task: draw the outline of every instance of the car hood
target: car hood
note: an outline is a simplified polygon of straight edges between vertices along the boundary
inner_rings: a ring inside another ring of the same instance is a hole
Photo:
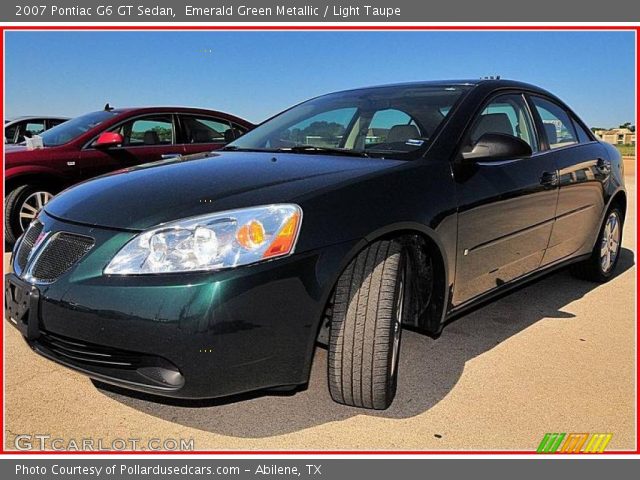
[[[46,213],[59,219],[94,226],[139,231],[170,221],[203,214],[243,207],[293,201],[312,192],[341,184],[405,162],[396,160],[305,154],[250,152],[221,152],[204,157],[196,156],[152,163],[116,172],[82,183],[63,192],[45,206]]]

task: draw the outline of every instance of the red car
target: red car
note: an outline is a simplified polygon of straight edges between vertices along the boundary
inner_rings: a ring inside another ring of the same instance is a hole
[[[5,238],[7,243],[13,243],[35,217],[44,204],[54,195],[65,188],[86,179],[119,169],[182,155],[217,150],[253,127],[248,121],[222,112],[192,108],[166,107],[114,109],[107,105],[104,110],[91,113],[70,120],[39,135],[42,140],[42,148],[35,148],[22,145],[5,147]]]

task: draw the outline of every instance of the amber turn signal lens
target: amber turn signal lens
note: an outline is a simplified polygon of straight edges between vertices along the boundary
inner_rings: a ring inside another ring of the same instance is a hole
[[[294,245],[297,235],[300,218],[300,214],[296,212],[292,214],[290,218],[286,222],[271,244],[267,249],[263,255],[263,258],[269,258],[290,253]]]
[[[237,232],[236,235],[237,240],[240,245],[245,248],[251,250],[260,246],[265,242],[265,231],[262,223],[256,220],[253,220],[248,223],[240,227]]]

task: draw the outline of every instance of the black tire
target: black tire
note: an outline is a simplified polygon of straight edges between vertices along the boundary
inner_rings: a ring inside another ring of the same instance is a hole
[[[583,279],[600,283],[606,282],[612,278],[620,257],[620,253],[622,237],[623,219],[622,213],[618,207],[614,206],[608,211],[602,224],[593,251],[588,259],[573,266],[572,273],[576,276]],[[618,229],[617,250],[614,258],[610,262],[607,268],[603,262],[602,252],[608,223],[612,216],[616,218]]]
[[[337,282],[333,300],[329,338],[328,369],[329,388],[331,396],[336,402],[356,407],[376,409],[387,409],[395,396],[397,381],[397,370],[402,316],[406,310],[404,300],[406,277],[406,255],[402,245],[395,241],[378,241],[361,252],[347,267]]]
[[[20,211],[25,201],[33,194],[37,192],[46,192],[50,194],[50,189],[41,185],[35,185],[25,184],[17,187],[9,193],[5,198],[5,213],[4,220],[5,242],[9,245],[13,246],[24,230],[20,217]]]

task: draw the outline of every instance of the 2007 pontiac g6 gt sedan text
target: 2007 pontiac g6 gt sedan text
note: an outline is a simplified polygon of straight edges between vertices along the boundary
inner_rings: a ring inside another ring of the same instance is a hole
[[[617,265],[626,206],[621,157],[613,147],[597,141],[585,124],[558,98],[539,88],[514,81],[486,80],[413,83],[360,89],[321,96],[284,111],[217,152],[143,165],[82,183],[53,198],[20,239],[13,252],[13,272],[6,277],[6,316],[37,353],[101,381],[154,394],[185,398],[208,398],[267,388],[292,388],[307,383],[316,342],[328,346],[328,386],[333,399],[343,404],[376,409],[388,408],[395,395],[402,326],[409,326],[437,337],[445,322],[496,295],[551,270],[570,264],[580,276],[602,283],[611,277]]]

